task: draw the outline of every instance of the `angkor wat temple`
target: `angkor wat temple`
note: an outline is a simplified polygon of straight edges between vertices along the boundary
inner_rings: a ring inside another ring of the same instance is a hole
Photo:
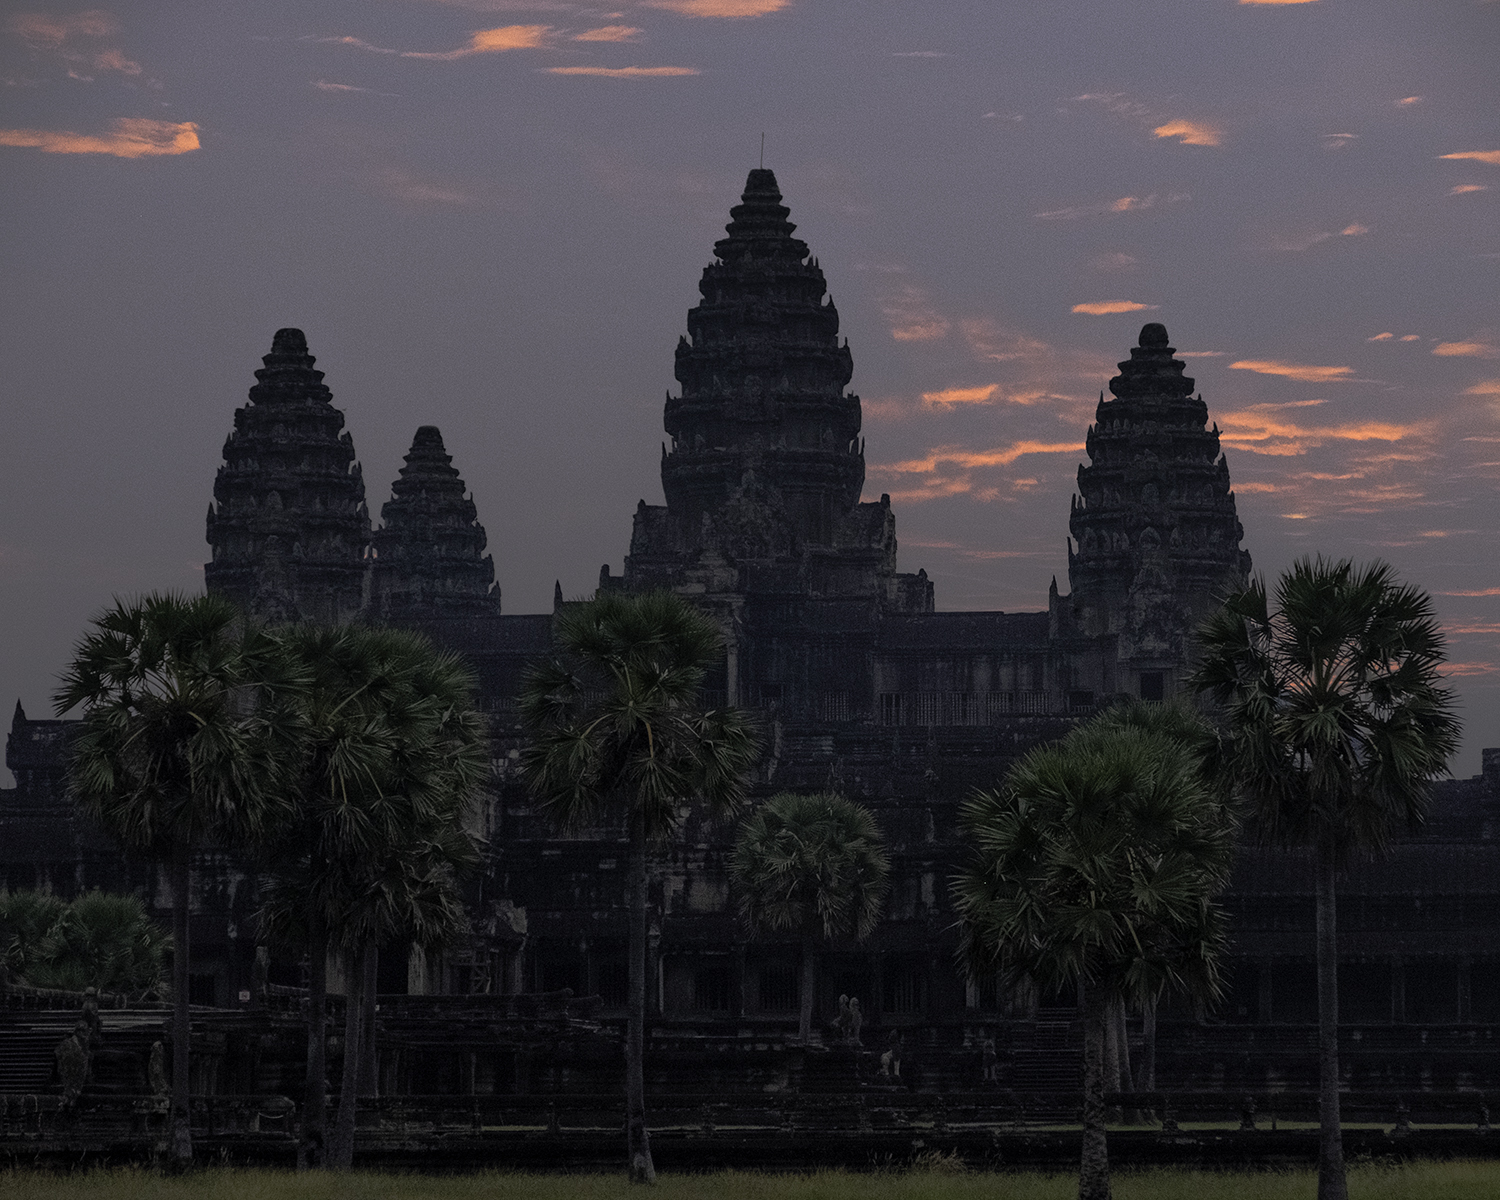
[[[675,352],[680,394],[666,400],[661,507],[640,502],[622,575],[601,570],[600,589],[671,588],[698,603],[721,625],[728,653],[708,684],[709,699],[758,711],[767,737],[754,792],[837,789],[872,807],[892,844],[895,880],[884,922],[866,944],[831,948],[822,959],[818,1004],[827,1020],[842,993],[863,999],[866,1045],[881,1045],[897,1030],[930,1087],[978,1065],[982,1039],[995,1038],[1007,1087],[1059,1081],[1046,1039],[1067,1019],[1068,997],[1013,996],[958,969],[947,881],[961,852],[956,808],[971,788],[996,784],[1017,756],[1122,695],[1160,701],[1180,692],[1196,621],[1251,568],[1217,431],[1161,324],[1147,324],[1099,403],[1069,516],[1069,593],[1052,584],[1045,612],[941,612],[926,572],[900,572],[891,499],[861,502],[865,454],[851,357],[818,263],[795,233],[771,170],[752,170]],[[623,832],[562,838],[534,811],[519,775],[515,698],[527,664],[550,650],[552,614],[503,615],[483,526],[436,428],[421,426],[373,532],[351,436],[300,331],[281,329],[233,423],[208,515],[207,587],[269,620],[389,622],[422,630],[473,663],[492,728],[494,772],[482,812],[489,862],[471,888],[472,942],[430,959],[390,946],[381,957],[381,991],[411,994],[558,992],[597,997],[605,1025],[624,1014]],[[1354,864],[1341,891],[1342,998],[1351,1038],[1343,1057],[1352,1084],[1500,1087],[1500,751],[1485,751],[1482,776],[1439,784],[1433,819],[1380,862]],[[733,832],[689,811],[675,841],[660,848],[652,888],[652,1069],[726,1087],[786,1082],[780,1048],[797,1024],[796,945],[749,937],[734,912],[724,867]],[[1231,995],[1210,1016],[1165,1012],[1157,1059],[1163,1087],[1309,1086],[1315,1077],[1312,873],[1297,855],[1244,847],[1230,897],[1234,942]],[[18,706],[6,750],[16,789],[0,793],[0,882],[15,887],[137,889],[165,909],[166,884],[81,823],[62,796],[67,722],[29,720]],[[194,1002],[233,1010],[259,1004],[265,984],[298,985],[299,964],[256,958],[254,878],[229,861],[202,861],[195,895]],[[615,1052],[450,1053],[428,1045],[383,1073],[392,1090],[505,1092],[602,1086],[618,1069]]]

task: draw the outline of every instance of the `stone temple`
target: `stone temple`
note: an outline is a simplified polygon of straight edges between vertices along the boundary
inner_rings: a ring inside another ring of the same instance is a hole
[[[891,500],[861,501],[866,465],[851,354],[817,260],[795,233],[772,171],[753,170],[703,278],[675,357],[680,393],[665,402],[661,506],[639,504],[621,576],[602,569],[599,589],[673,589],[698,603],[722,627],[728,652],[708,684],[709,699],[758,711],[767,735],[755,792],[838,789],[873,808],[893,848],[894,884],[884,921],[864,945],[831,947],[820,961],[819,1012],[830,1019],[841,993],[862,998],[868,1044],[899,1032],[934,1082],[950,1077],[986,1037],[998,1037],[1012,1087],[1047,1082],[1045,1033],[1070,998],[1011,996],[958,970],[948,880],[961,853],[956,808],[972,787],[995,785],[1017,756],[1122,695],[1160,701],[1180,692],[1194,625],[1251,567],[1217,430],[1160,323],[1147,324],[1101,396],[1069,515],[1069,592],[1052,585],[1045,612],[943,612],[926,573],[901,571]],[[436,427],[420,426],[374,531],[350,434],[300,331],[281,329],[233,423],[208,516],[207,586],[269,620],[388,622],[422,630],[474,664],[492,729],[494,769],[483,816],[490,857],[471,890],[472,943],[428,959],[391,946],[381,954],[384,993],[571,991],[600,997],[606,1020],[624,1015],[623,832],[562,838],[533,810],[519,775],[515,699],[526,665],[550,649],[552,614],[504,615],[479,515]],[[1354,1084],[1500,1087],[1500,751],[1485,751],[1482,776],[1439,784],[1434,819],[1380,862],[1354,865],[1340,892],[1344,1018],[1366,1032],[1344,1051]],[[724,867],[733,832],[693,813],[656,858],[651,932],[653,1033],[663,1070],[735,1084],[775,1070],[773,1049],[797,1024],[797,946],[748,936],[733,910]],[[1315,1080],[1312,873],[1299,856],[1244,848],[1228,903],[1234,919],[1231,995],[1208,1019],[1164,1012],[1157,1067],[1162,1086],[1253,1087]],[[152,869],[129,861],[70,813],[61,790],[68,722],[31,721],[18,708],[6,750],[18,786],[0,794],[0,883],[72,893],[88,886],[138,889],[164,908],[169,900]],[[193,999],[233,1009],[255,978],[254,881],[231,863],[203,862]],[[465,1070],[432,1049],[383,1077],[405,1090],[547,1090],[585,1087],[597,1065],[556,1056]],[[299,983],[298,964],[272,961],[272,981]]]

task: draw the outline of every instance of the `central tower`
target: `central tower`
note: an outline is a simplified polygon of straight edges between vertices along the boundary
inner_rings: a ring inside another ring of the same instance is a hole
[[[699,285],[702,301],[687,313],[687,334],[676,347],[675,372],[682,394],[666,399],[661,477],[667,505],[638,507],[623,585],[633,589],[666,587],[709,600],[756,594],[814,599],[869,598],[888,610],[929,611],[933,592],[926,576],[896,573],[896,543],[889,499],[860,503],[865,471],[859,397],[847,391],[854,365],[820,266],[795,231],[772,170],[754,169]],[[600,584],[611,587],[606,567]]]

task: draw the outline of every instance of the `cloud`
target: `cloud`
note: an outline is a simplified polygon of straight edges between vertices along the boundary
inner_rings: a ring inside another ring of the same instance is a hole
[[[1403,342],[1412,342],[1421,340],[1420,335],[1410,334],[1408,335],[1403,335],[1399,340]]]
[[[78,39],[102,39],[117,33],[121,27],[118,20],[111,14],[102,10],[91,10],[79,13],[61,16],[39,13],[15,14],[8,27],[33,49],[57,53],[64,61],[97,71],[111,71],[130,76],[142,74],[140,65],[126,57],[120,49],[110,48],[98,51],[83,51],[71,47]],[[86,83],[93,78],[70,68],[69,76]]]
[[[312,86],[321,90],[331,92],[371,93],[373,89],[365,87],[344,84],[322,80],[313,81]]]
[[[1288,363],[1277,360],[1240,360],[1230,364],[1230,369],[1245,370],[1307,382],[1326,382],[1341,381],[1353,375],[1353,368],[1345,366],[1318,366]]]
[[[1490,358],[1500,356],[1500,351],[1495,346],[1479,341],[1442,342],[1431,350],[1432,355],[1447,357],[1475,357]]]
[[[1275,405],[1257,405],[1243,410],[1223,412],[1217,416],[1222,443],[1230,448],[1275,457],[1298,456],[1331,441],[1364,442],[1377,441],[1398,442],[1425,434],[1426,427],[1418,424],[1404,425],[1392,422],[1370,421],[1314,426],[1303,425],[1275,411],[1285,406]]]
[[[1217,146],[1222,145],[1223,131],[1217,127],[1208,123],[1181,119],[1174,119],[1154,128],[1152,132],[1159,139],[1178,138],[1183,145]]]
[[[952,388],[922,393],[922,399],[925,404],[937,406],[950,406],[960,404],[988,403],[994,399],[999,387],[998,383],[983,386],[966,388]]]
[[[1423,102],[1424,97],[1418,95],[1414,95],[1399,99],[1394,102],[1397,106],[1408,107],[1414,106]]]
[[[878,471],[893,474],[922,474],[934,472],[940,465],[950,464],[964,468],[988,467],[1011,464],[1019,458],[1030,454],[1077,453],[1085,450],[1083,443],[1075,440],[1061,443],[1051,443],[1022,438],[1005,446],[983,451],[975,451],[953,446],[940,447],[929,451],[924,457],[876,467]]]
[[[1353,142],[1358,139],[1359,135],[1351,133],[1331,133],[1321,135],[1325,149],[1334,150],[1345,148]]]
[[[1369,342],[1375,342],[1394,339],[1394,334],[1388,331],[1385,331],[1366,339]]]
[[[1109,301],[1081,303],[1073,306],[1070,312],[1091,315],[1112,315],[1159,308],[1159,305],[1150,305],[1132,301]]]
[[[1180,358],[1197,358],[1220,357],[1225,356],[1225,352],[1215,351],[1198,351],[1192,352],[1188,351],[1176,350],[1176,356]]]
[[[591,76],[613,78],[633,78],[695,76],[701,74],[700,70],[693,68],[671,66],[610,68],[585,66],[547,68],[547,73],[569,76]]]
[[[892,324],[890,330],[892,338],[898,341],[926,341],[939,340],[947,336],[950,328],[950,321],[936,310],[924,289],[913,285],[906,285],[884,297],[881,304],[882,312]]]
[[[920,58],[941,58],[952,57],[950,53],[928,50],[920,51],[895,52],[890,56],[895,57]]]
[[[1339,236],[1359,236],[1371,232],[1372,227],[1357,223],[1353,223],[1339,231]]]
[[[369,52],[415,59],[437,61],[450,61],[478,54],[504,52],[514,50],[543,48],[553,32],[552,26],[544,25],[510,25],[472,32],[467,46],[443,52],[404,51],[377,46],[352,36],[322,37],[307,39],[319,42],[349,46]]]
[[[48,153],[75,154],[102,154],[124,158],[180,155],[201,149],[197,132],[199,127],[193,122],[176,123],[142,118],[119,118],[111,122],[112,133],[100,136],[57,131],[14,129],[0,129],[0,145],[36,148]]]
[[[1451,195],[1460,195],[1489,190],[1489,185],[1469,184],[1461,184],[1453,187],[1448,194]]]
[[[779,12],[789,7],[791,0],[644,0],[646,7],[661,9],[691,17],[736,19],[758,17]]]
[[[1317,0],[1237,0],[1240,5],[1273,6],[1285,6],[1298,5],[1317,2]]]
[[[609,25],[586,31],[574,36],[572,40],[582,42],[607,42],[614,43],[632,41],[644,31],[640,28],[623,25]]]
[[[1500,397],[1500,378],[1491,380],[1482,381],[1466,389],[1463,394],[1467,395],[1490,396]]]
[[[1110,271],[1125,270],[1136,264],[1137,260],[1133,255],[1121,252],[1114,252],[1100,255],[1090,260],[1090,265],[1101,271]]]
[[[1158,203],[1159,197],[1154,193],[1143,197],[1128,196],[1096,204],[1073,206],[1033,214],[1037,219],[1060,220],[1072,220],[1084,217],[1138,211],[1154,207]],[[1180,202],[1192,198],[1186,193],[1174,193],[1160,198],[1161,203],[1167,204]]]
[[[1483,597],[1500,596],[1500,587],[1491,587],[1485,589],[1475,590],[1447,591],[1436,593],[1440,595],[1459,597]]]
[[[1500,149],[1491,151],[1469,151],[1447,154],[1438,157],[1447,160],[1472,160],[1500,166]]]
[[[457,186],[424,179],[409,172],[396,168],[390,168],[380,174],[381,189],[394,198],[416,204],[439,204],[464,206],[474,204],[477,200],[472,194]]]
[[[1445,677],[1486,675],[1496,673],[1497,669],[1496,664],[1480,661],[1468,661],[1464,662],[1447,662],[1442,665],[1440,674]]]

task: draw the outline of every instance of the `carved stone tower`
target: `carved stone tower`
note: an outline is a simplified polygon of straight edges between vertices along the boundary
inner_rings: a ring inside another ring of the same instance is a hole
[[[1243,536],[1216,425],[1207,429],[1207,408],[1169,343],[1163,324],[1145,324],[1137,346],[1108,385],[1115,399],[1101,400],[1086,442],[1090,466],[1080,466],[1070,519],[1069,575],[1072,623],[1085,636],[1116,638],[1117,689],[1155,700],[1171,693],[1191,655],[1191,632],[1222,592],[1245,581],[1250,568],[1250,555],[1239,548]]]
[[[375,612],[384,620],[398,621],[412,618],[494,616],[500,612],[500,593],[495,584],[493,559],[484,553],[488,537],[477,519],[476,507],[443,444],[441,432],[434,426],[420,426],[393,488],[393,498],[382,507],[383,527],[374,533],[373,591]]]
[[[661,471],[666,507],[639,507],[626,569],[628,586],[669,586],[704,594],[767,591],[815,596],[872,596],[900,609],[931,610],[931,587],[925,576],[897,576],[894,522],[887,500],[861,505],[864,468],[859,398],[845,391],[854,370],[849,347],[838,339],[839,320],[820,267],[794,231],[772,170],[751,170],[742,196],[699,284],[702,300],[687,316],[688,335],[677,346],[675,372],[682,394],[667,399],[663,423],[672,443],[664,447]]]
[[[361,472],[341,410],[337,409],[300,329],[279,329],[245,405],[234,412],[234,429],[226,441],[206,524],[213,559],[204,566],[207,590],[232,600],[266,621],[304,620],[336,624],[354,619],[363,609],[370,527]]]

